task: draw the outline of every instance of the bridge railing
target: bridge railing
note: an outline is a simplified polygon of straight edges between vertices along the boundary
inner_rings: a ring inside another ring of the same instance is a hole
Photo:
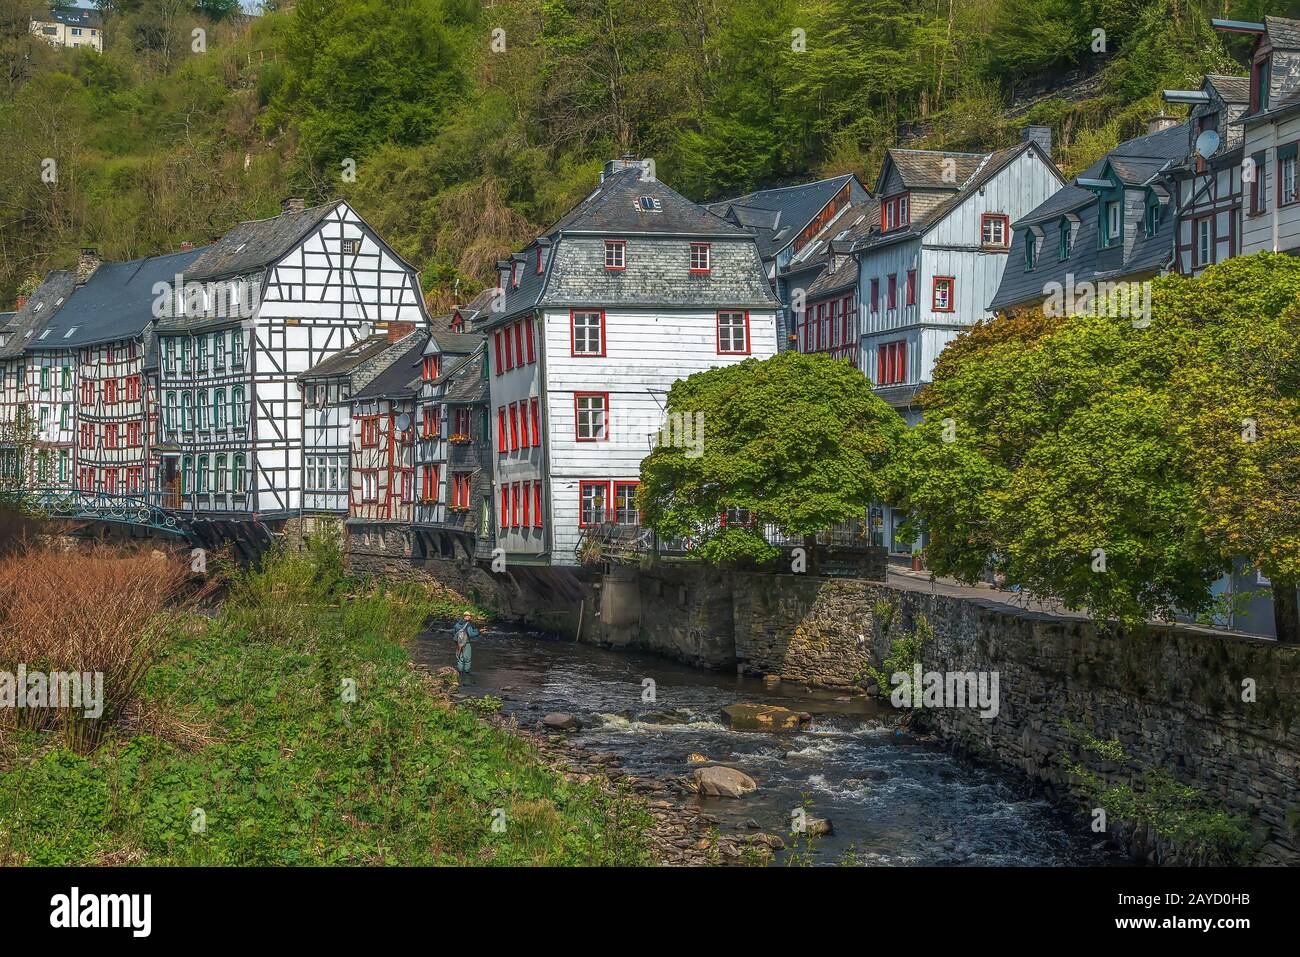
[[[166,531],[181,533],[182,529],[176,514],[158,505],[153,496],[112,493],[61,488],[38,488],[29,489],[24,497],[27,504],[34,511],[53,517],[112,521],[146,526]]]

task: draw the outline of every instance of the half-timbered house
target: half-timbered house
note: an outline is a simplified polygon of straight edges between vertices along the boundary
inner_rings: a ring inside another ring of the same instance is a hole
[[[419,554],[471,560],[489,556],[494,539],[492,520],[492,449],[487,407],[488,397],[486,348],[481,337],[465,337],[479,340],[470,355],[445,358],[446,367],[432,379],[423,374],[418,402],[420,426],[416,447],[417,456],[415,529]]]
[[[663,426],[666,394],[673,381],[711,367],[771,356],[776,352],[776,301],[752,232],[693,203],[654,178],[640,161],[621,160],[608,163],[596,189],[543,235],[499,265],[504,303],[487,318],[490,406],[495,443],[494,468],[497,542],[512,562],[576,565],[578,541],[586,528],[610,522],[639,525],[635,496],[640,466]]]
[[[303,507],[303,410],[297,376],[334,354],[396,323],[403,328],[427,328],[428,322],[415,269],[399,257],[344,201],[309,208],[288,200],[280,217],[239,224],[214,243],[178,279],[175,314],[159,323],[163,409],[162,474],[192,517],[283,519],[297,516]]]
[[[1167,103],[1190,106],[1185,158],[1166,172],[1173,184],[1177,213],[1174,268],[1183,275],[1196,275],[1208,266],[1238,254],[1241,242],[1243,183],[1243,130],[1239,120],[1249,107],[1249,77],[1206,75],[1199,90],[1165,91],[1164,97]],[[1201,155],[1198,149],[1207,149],[1207,155]]]
[[[353,394],[351,405],[350,469],[347,524],[368,523],[401,527],[409,545],[409,527],[414,519],[415,475],[416,397],[420,382],[420,368],[428,338],[428,331],[418,330],[401,339],[399,344],[404,348],[364,386]]]
[[[11,488],[69,488],[73,478],[72,455],[47,444],[52,413],[46,411],[46,437],[42,438],[38,430],[42,397],[53,398],[49,388],[41,392],[39,374],[35,378],[36,389],[32,389],[33,377],[29,376],[26,349],[44,330],[46,325],[65,303],[75,287],[76,273],[68,270],[56,270],[47,275],[38,288],[20,305],[6,325],[0,344],[0,482]],[[55,408],[51,400],[46,408]]]
[[[165,283],[197,258],[196,250],[123,262],[102,263],[74,292],[28,348],[34,359],[49,353],[71,358],[75,400],[71,412],[75,445],[71,452],[76,490],[110,497],[145,496],[151,491],[150,465],[157,413],[156,396],[151,387],[156,367],[154,340],[156,284]]]

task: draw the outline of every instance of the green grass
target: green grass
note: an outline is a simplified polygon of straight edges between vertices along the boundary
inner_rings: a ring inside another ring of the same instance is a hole
[[[405,644],[432,611],[449,612],[454,601],[412,586],[384,591],[341,580],[314,583],[317,596],[338,592],[341,600],[311,599],[307,589],[293,593],[294,617],[271,612],[301,580],[303,556],[283,555],[232,588],[240,596],[215,621],[194,620],[175,637],[147,676],[142,694],[150,709],[167,717],[159,734],[113,737],[91,756],[77,756],[42,734],[12,735],[0,776],[0,862],[42,865],[124,862],[161,865],[574,864],[632,865],[652,862],[643,835],[650,819],[640,804],[568,782],[540,762],[530,745],[441,696],[434,679],[411,668]],[[505,831],[493,831],[494,814],[504,813]],[[275,627],[247,627],[263,619]]]

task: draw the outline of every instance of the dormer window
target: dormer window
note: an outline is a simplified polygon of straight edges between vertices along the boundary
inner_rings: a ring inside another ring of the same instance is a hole
[[[1032,270],[1035,266],[1037,261],[1037,247],[1038,237],[1032,229],[1025,233],[1025,267],[1026,271]]]
[[[652,196],[640,196],[637,201],[638,209],[643,212],[653,212],[660,211],[662,208],[660,201]]]
[[[1271,78],[1270,59],[1266,56],[1255,64],[1252,71],[1252,85],[1251,94],[1253,111],[1266,111],[1269,107]]]
[[[1059,225],[1058,252],[1058,258],[1063,261],[1068,259],[1072,253],[1073,241],[1073,224],[1068,217],[1062,219]]]
[[[881,220],[882,230],[886,232],[910,224],[910,196],[907,192],[882,200],[881,211]]]
[[[1103,248],[1111,246],[1122,239],[1122,224],[1121,201],[1115,200],[1101,203],[1100,230],[1100,244]]]
[[[1146,237],[1151,237],[1155,235],[1159,223],[1160,215],[1160,207],[1158,201],[1153,200],[1149,200],[1145,210],[1144,221],[1144,228]]]
[[[518,273],[518,263],[512,260],[510,267],[510,282],[511,288],[517,288],[519,280]]]
[[[622,241],[604,241],[604,262],[606,271],[618,271],[625,269],[626,257],[626,243]]]

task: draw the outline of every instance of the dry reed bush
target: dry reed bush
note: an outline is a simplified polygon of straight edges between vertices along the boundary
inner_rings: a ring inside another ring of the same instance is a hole
[[[0,560],[0,671],[15,672],[21,663],[30,671],[103,673],[103,712],[98,718],[86,717],[84,708],[13,709],[11,714],[0,714],[0,721],[37,729],[59,728],[66,746],[83,754],[93,750],[134,701],[139,682],[153,660],[169,624],[166,612],[187,594],[188,562],[166,552],[98,548],[85,551],[32,550]]]

